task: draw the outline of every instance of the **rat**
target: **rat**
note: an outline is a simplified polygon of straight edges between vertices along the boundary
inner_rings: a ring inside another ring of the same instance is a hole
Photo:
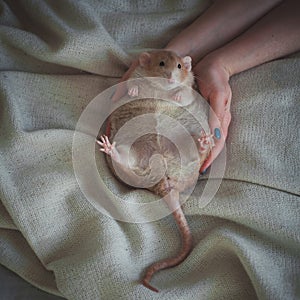
[[[165,50],[156,50],[148,52],[144,52],[139,55],[139,64],[130,78],[146,78],[146,80],[136,81],[127,81],[128,95],[134,99],[113,111],[109,118],[110,137],[103,135],[96,142],[100,147],[100,151],[107,154],[108,165],[117,178],[124,182],[124,174],[126,179],[125,183],[134,187],[144,187],[158,196],[162,197],[172,212],[182,237],[182,246],[180,252],[175,257],[156,262],[147,269],[141,284],[153,291],[159,291],[149,283],[153,274],[163,269],[173,267],[181,263],[190,253],[193,245],[191,232],[188,224],[179,202],[180,194],[196,184],[199,174],[199,169],[214,145],[213,135],[201,129],[198,135],[192,135],[198,153],[191,153],[191,161],[182,167],[178,150],[172,142],[158,132],[147,133],[136,139],[130,147],[125,145],[128,138],[126,134],[117,140],[117,134],[121,127],[135,117],[141,116],[152,112],[154,128],[158,128],[159,119],[155,117],[165,113],[171,117],[181,115],[182,107],[189,105],[196,100],[191,91],[194,84],[194,77],[192,72],[191,57],[187,56],[182,58],[173,52]],[[158,91],[155,98],[149,98],[149,90]],[[159,153],[161,160],[154,162],[150,158]],[[154,81],[150,79],[163,78],[163,80]],[[165,97],[172,101],[164,101]],[[184,176],[178,176],[181,171]],[[126,157],[126,151],[130,154]],[[111,144],[110,140],[114,140]]]
[[[159,90],[159,97],[167,97],[177,102],[181,105],[185,106],[191,103],[193,99],[190,88],[193,87],[194,81],[194,77],[191,71],[192,64],[191,63],[192,60],[190,56],[186,56],[181,58],[171,51],[162,50],[160,51],[144,52],[139,55],[139,66],[134,71],[130,78],[138,78],[142,77],[155,78],[166,78],[166,81],[156,81],[151,83]],[[132,85],[131,81],[127,81],[128,93],[129,96],[134,97],[138,96],[142,97],[149,92],[149,84],[146,80],[139,83],[140,87],[136,84],[136,80]]]

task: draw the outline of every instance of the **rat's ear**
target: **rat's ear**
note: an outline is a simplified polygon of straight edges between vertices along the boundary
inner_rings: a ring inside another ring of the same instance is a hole
[[[151,58],[150,54],[148,52],[144,52],[140,54],[139,58],[139,62],[140,66],[144,67],[148,65],[149,65]]]
[[[192,60],[190,56],[186,56],[183,58],[183,62],[185,67],[188,71],[191,71],[192,67],[192,63],[191,65]]]

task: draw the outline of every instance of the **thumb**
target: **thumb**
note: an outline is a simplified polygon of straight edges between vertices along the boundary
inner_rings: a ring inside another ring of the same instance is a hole
[[[226,113],[226,104],[229,102],[228,97],[231,96],[226,94],[228,93],[219,93],[214,96],[215,97],[210,97],[209,102],[210,102],[209,121],[210,130],[214,136],[216,144],[221,141],[226,139],[225,138],[222,125],[224,117]]]
[[[229,109],[231,98],[231,89],[229,94],[219,93],[215,97],[210,99],[210,104],[211,104],[209,116],[209,123],[210,129],[214,137],[215,146],[212,149],[210,154],[206,160],[201,167],[199,172],[204,172],[212,163],[220,153],[223,149],[227,135],[228,129],[231,119],[231,115]]]

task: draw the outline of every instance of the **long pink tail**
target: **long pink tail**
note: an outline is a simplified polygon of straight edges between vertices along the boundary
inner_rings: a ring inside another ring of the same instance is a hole
[[[152,286],[149,283],[153,275],[160,270],[173,267],[181,263],[187,257],[190,252],[192,248],[192,236],[188,224],[181,207],[178,207],[173,213],[173,214],[182,236],[182,247],[180,253],[175,257],[160,261],[155,263],[148,268],[144,277],[142,281],[142,284],[153,291],[158,292],[158,290]]]

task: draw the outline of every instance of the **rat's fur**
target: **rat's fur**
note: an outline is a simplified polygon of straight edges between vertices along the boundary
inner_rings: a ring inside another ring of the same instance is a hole
[[[182,236],[182,248],[180,252],[176,257],[167,259],[156,263],[149,267],[142,281],[144,285],[152,290],[157,292],[158,290],[150,285],[149,283],[153,274],[159,270],[175,266],[182,262],[188,255],[192,248],[192,237],[188,224],[180,206],[179,199],[179,194],[189,188],[194,186],[198,178],[198,170],[210,152],[211,147],[207,147],[204,151],[197,153],[191,153],[191,159],[189,163],[183,166],[181,162],[178,150],[172,142],[158,133],[149,133],[137,139],[132,145],[130,151],[131,169],[137,176],[128,175],[134,184],[140,185],[137,181],[142,180],[144,176],[152,174],[149,165],[149,158],[155,154],[161,154],[167,167],[166,173],[158,182],[153,178],[155,185],[146,188],[164,199],[172,211]],[[193,83],[193,76],[191,70],[190,58],[181,58],[169,51],[157,51],[140,55],[140,64],[131,77],[161,77],[169,79],[173,76],[175,83],[172,89],[162,87],[162,92],[177,89],[176,93],[182,92],[182,88],[179,84],[183,83],[191,87]],[[156,115],[167,115],[174,119],[182,114],[183,108],[178,104],[158,99],[148,98],[136,100],[126,103],[118,108],[111,114],[109,119],[110,127],[110,140],[113,140],[120,128],[130,120],[135,117],[149,113]],[[130,167],[122,160],[122,153],[114,145],[110,145],[109,151],[101,150],[109,154],[107,157],[109,165],[114,174],[118,177],[112,164],[112,158],[116,166],[124,174],[133,174],[128,172]],[[149,87],[150,82],[144,81],[144,83],[138,86],[137,90],[140,97],[148,89],[153,87]],[[198,137],[193,137],[195,144],[199,147]],[[100,146],[108,145],[103,137]],[[185,93],[184,97],[192,97],[192,94]],[[153,117],[153,123],[158,122],[157,118]],[[178,63],[182,64],[182,68],[178,70]],[[186,102],[191,103],[194,99],[187,99]],[[165,68],[159,65],[163,60]],[[129,81],[129,90],[132,88]],[[158,85],[154,88],[159,89]]]

